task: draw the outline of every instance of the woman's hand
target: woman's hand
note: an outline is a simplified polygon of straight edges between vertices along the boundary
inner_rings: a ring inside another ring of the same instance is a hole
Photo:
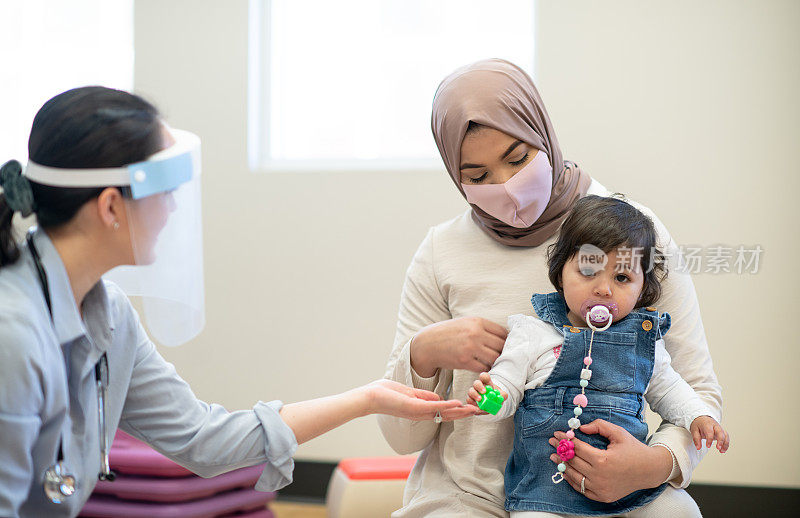
[[[610,440],[606,450],[596,448],[576,438],[571,439],[575,445],[575,457],[566,462],[567,466],[564,477],[575,490],[580,492],[582,478],[584,477],[585,496],[594,500],[608,503],[619,499],[637,490],[656,487],[665,481],[672,469],[672,454],[665,448],[648,446],[642,443],[623,428],[603,420],[599,419],[580,427],[580,431],[586,434],[599,434]],[[555,448],[560,440],[566,438],[566,434],[560,431],[555,433],[555,438],[549,439],[549,443]],[[562,462],[555,453],[549,457],[556,464]]]
[[[474,415],[479,411],[476,407],[466,405],[458,400],[441,400],[437,394],[425,390],[412,388],[397,382],[383,379],[372,382],[365,386],[368,396],[367,414],[386,414],[413,420],[432,420],[438,411],[444,420],[453,420]]]
[[[477,372],[489,371],[502,350],[507,334],[507,329],[493,322],[479,317],[462,317],[432,324],[420,330],[412,340],[410,353],[412,367],[421,377],[432,377],[439,368],[451,369],[462,369]]]

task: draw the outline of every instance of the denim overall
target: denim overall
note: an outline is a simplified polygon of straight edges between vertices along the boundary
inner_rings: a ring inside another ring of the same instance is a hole
[[[653,501],[666,487],[666,483],[656,488],[637,491],[612,503],[597,502],[582,495],[565,481],[555,485],[550,478],[557,472],[556,466],[548,457],[555,452],[548,442],[556,430],[564,432],[569,429],[567,421],[574,416],[572,399],[582,391],[579,382],[584,357],[588,354],[591,329],[572,327],[567,317],[567,307],[562,294],[556,292],[545,295],[535,294],[531,300],[539,318],[554,325],[564,337],[563,346],[552,372],[542,386],[526,391],[514,417],[515,432],[513,450],[507,464],[505,475],[506,502],[505,507],[507,511],[540,511],[579,515],[607,515],[623,513]],[[585,392],[589,402],[579,418],[584,425],[596,419],[603,419],[622,427],[642,442],[646,442],[648,428],[645,422],[643,396],[653,371],[656,341],[669,329],[671,320],[668,314],[659,315],[657,311],[638,308],[603,332],[595,332],[592,350],[591,378]],[[597,448],[606,449],[609,442],[600,435],[586,435],[575,429],[577,438]]]

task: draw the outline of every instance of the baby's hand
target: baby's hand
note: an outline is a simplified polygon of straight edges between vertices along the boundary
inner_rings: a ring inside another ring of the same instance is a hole
[[[691,423],[690,429],[696,449],[700,450],[702,446],[702,439],[706,440],[706,446],[710,448],[715,439],[717,442],[717,448],[721,453],[725,453],[729,446],[729,435],[716,420],[708,416],[700,416]]]
[[[487,385],[492,387],[499,391],[504,401],[508,398],[508,394],[500,389],[495,385],[493,384],[488,372],[482,372],[477,380],[473,383],[473,387],[469,389],[467,396],[467,404],[478,406],[478,402],[486,391],[486,387]],[[480,411],[479,414],[487,414],[483,411]]]

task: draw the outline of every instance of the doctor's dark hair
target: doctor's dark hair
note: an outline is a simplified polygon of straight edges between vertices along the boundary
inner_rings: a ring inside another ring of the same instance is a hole
[[[644,273],[644,281],[641,294],[636,307],[653,306],[661,295],[661,283],[666,277],[665,257],[657,247],[656,232],[652,220],[625,200],[623,195],[615,194],[610,197],[590,195],[578,200],[565,220],[561,228],[556,243],[549,246],[547,257],[550,281],[558,291],[563,293],[561,278],[564,266],[579,250],[582,245],[591,244],[607,253],[623,246],[640,252],[641,267]]]
[[[162,143],[160,115],[155,107],[140,97],[123,91],[96,86],[73,89],[59,94],[45,103],[35,116],[29,137],[28,150],[30,160],[45,166],[65,168],[89,168],[118,167],[141,161],[160,150]],[[70,221],[85,203],[97,197],[105,188],[75,188],[55,187],[29,182],[33,197],[33,211],[40,226],[45,229],[59,226]],[[12,218],[14,213],[4,192],[0,197],[0,267],[15,262],[20,255],[12,231]],[[19,162],[11,161],[3,165],[1,174],[12,178],[19,167]]]

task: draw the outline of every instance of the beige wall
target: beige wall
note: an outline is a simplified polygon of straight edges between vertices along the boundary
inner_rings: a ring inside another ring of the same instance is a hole
[[[725,420],[734,444],[727,455],[709,454],[694,478],[704,482],[800,487],[800,447],[790,436],[800,421],[793,398],[800,388],[795,366],[800,358],[792,317],[798,302],[796,279],[789,266],[798,253],[797,233],[787,220],[798,215],[791,198],[800,183],[794,153],[800,138],[800,69],[798,63],[800,4],[792,1],[643,2],[641,0],[539,2],[536,77],[566,154],[603,183],[654,208],[682,245],[761,245],[765,250],[758,275],[699,275],[695,277],[713,357],[725,396]],[[246,158],[247,2],[136,0],[136,90],[157,102],[173,126],[195,130],[203,139],[207,327],[189,346],[163,351],[202,398],[224,404],[230,409],[247,408],[258,399],[294,401],[340,391],[380,376],[391,345],[404,270],[428,227],[463,210],[464,204],[443,172],[291,174],[249,172]],[[332,460],[340,457],[390,454],[372,418],[363,418],[299,448],[298,458]],[[767,443],[784,441],[769,453]]]

